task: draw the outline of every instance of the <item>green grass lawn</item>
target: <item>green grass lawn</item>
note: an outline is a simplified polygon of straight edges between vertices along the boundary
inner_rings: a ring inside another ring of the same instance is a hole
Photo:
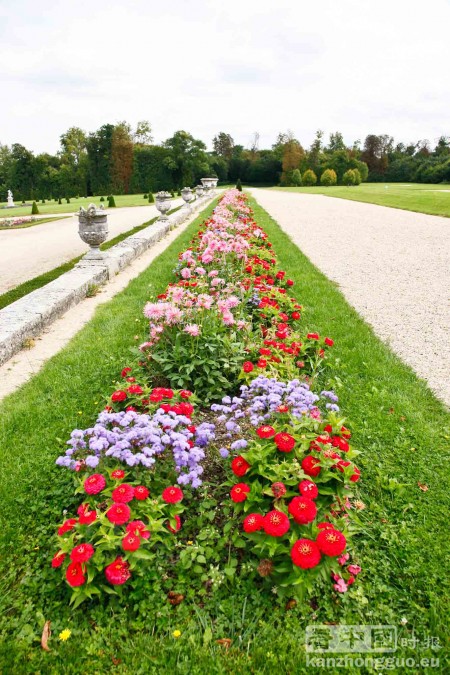
[[[318,589],[317,596],[287,612],[272,593],[264,593],[238,576],[227,580],[214,593],[196,598],[186,590],[187,599],[176,608],[169,605],[162,587],[142,598],[132,594],[121,602],[113,597],[72,610],[66,605],[70,592],[57,583],[60,576],[48,567],[54,550],[54,527],[62,521],[61,509],[73,507],[71,476],[53,465],[72,429],[90,426],[128,358],[135,335],[144,336],[146,327],[141,308],[150,295],[162,292],[171,280],[179,251],[185,248],[210,206],[153,264],[110,302],[98,308],[93,320],[32,379],[1,404],[0,433],[1,574],[0,588],[0,672],[23,673],[183,673],[310,673],[341,672],[305,667],[304,628],[310,623],[373,624],[396,625],[401,639],[445,639],[447,624],[448,575],[445,571],[445,556],[448,551],[448,476],[444,463],[449,444],[449,415],[427,386],[382,344],[336,288],[303,255],[260,206],[254,210],[259,223],[268,233],[281,264],[295,282],[294,293],[304,307],[303,326],[334,337],[334,385],[354,434],[354,442],[363,452],[358,462],[363,474],[357,490],[366,507],[357,514],[361,532],[353,539],[363,571],[347,595],[333,597],[329,583]],[[418,650],[405,645],[394,655],[406,658],[441,657],[440,669],[417,669],[410,672],[445,672],[443,650],[434,652],[421,644]],[[42,652],[39,642],[44,621],[52,620],[51,653]],[[65,644],[56,637],[66,627],[73,633]],[[233,640],[229,651],[215,641],[225,637]],[[178,640],[171,635],[175,629],[182,633]],[[193,535],[182,531],[180,540]],[[372,672],[357,668],[346,672]]]
[[[425,184],[375,183],[365,183],[358,186],[307,187],[293,188],[295,187],[282,188],[278,187],[273,189],[302,193],[318,194],[370,203],[429,214],[450,217],[450,184]]]
[[[68,205],[65,199],[62,199],[63,204],[59,204],[53,200],[46,200],[45,205],[38,201],[37,203],[40,214],[72,213],[78,211],[81,206],[85,208],[91,203],[95,203],[98,206],[103,203],[106,209],[108,208],[106,199],[107,194],[94,196],[85,198],[71,199]],[[122,207],[149,206],[148,199],[143,198],[143,193],[132,195],[114,195],[116,206],[117,208]],[[14,208],[1,208],[6,206],[6,201],[0,204],[0,218],[14,216],[31,215],[31,206],[17,206]],[[99,202],[102,195],[105,198],[105,202]]]

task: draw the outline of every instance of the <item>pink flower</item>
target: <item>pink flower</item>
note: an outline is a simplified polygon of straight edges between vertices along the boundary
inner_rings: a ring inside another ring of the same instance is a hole
[[[201,261],[205,264],[212,262],[213,258],[213,256],[209,253],[204,253],[201,257]]]
[[[187,324],[183,330],[188,334],[193,337],[197,337],[200,335],[201,331],[200,327],[196,324]]]
[[[189,268],[183,268],[181,271],[181,275],[183,278],[184,279],[189,279],[191,276],[191,270],[190,272]]]
[[[217,277],[219,273],[219,272],[215,270],[208,272],[208,277],[213,278],[213,277]]]
[[[339,592],[343,593],[347,592],[348,588],[348,587],[343,578],[339,577],[337,583],[334,584],[334,589]]]
[[[338,558],[338,562],[341,566],[345,564],[348,560],[350,556],[349,557],[349,553],[344,553],[343,555]]]
[[[314,408],[310,410],[310,417],[314,419],[320,420],[321,418],[321,412],[318,408]]]
[[[360,566],[351,564],[353,565],[351,565],[348,566],[348,571],[354,576],[358,575],[361,571],[362,568]]]
[[[206,270],[205,269],[201,267],[197,267],[196,269],[195,267],[195,273],[199,276],[204,276],[206,274]]]

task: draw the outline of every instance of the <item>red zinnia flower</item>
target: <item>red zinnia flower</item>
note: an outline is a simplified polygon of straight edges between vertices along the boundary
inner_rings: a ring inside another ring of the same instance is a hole
[[[176,522],[175,528],[170,525],[170,521],[167,521],[167,528],[168,528],[170,532],[174,533],[174,534],[180,530],[181,526],[181,520],[179,515],[175,515],[174,518]]]
[[[133,499],[135,495],[135,491],[133,487],[129,484],[123,483],[114,489],[111,496],[114,502],[123,503],[128,503]]]
[[[134,488],[134,497],[138,500],[144,500],[148,498],[149,494],[149,490],[144,486],[138,486]]]
[[[131,533],[144,539],[148,539],[150,537],[150,533],[145,524],[140,520],[135,520],[137,521],[132,521],[126,525],[126,531]]]
[[[308,339],[318,340],[319,338],[319,334],[315,333],[308,333],[307,336]]]
[[[116,560],[105,568],[105,575],[107,579],[111,584],[116,585],[122,585],[131,577],[131,573],[129,571],[129,564],[120,557],[117,557]]]
[[[332,528],[328,528],[320,531],[316,539],[316,542],[321,552],[328,556],[338,556],[344,551],[347,543],[344,535],[339,531]]]
[[[127,390],[129,394],[139,395],[143,394],[143,390],[141,386],[139,385],[131,385]]]
[[[325,339],[325,344],[330,347],[334,345],[334,341],[331,338],[327,337]]]
[[[252,513],[245,518],[243,522],[243,528],[245,532],[249,533],[257,531],[262,529],[264,523],[264,519],[262,515],[254,513]]]
[[[187,390],[181,390],[179,393],[181,398],[186,399],[190,398],[193,395],[191,391]]]
[[[74,562],[82,563],[87,561],[93,556],[95,551],[93,545],[87,543],[77,545],[71,552],[70,555],[70,559]]]
[[[298,487],[300,492],[302,496],[307,497],[310,499],[315,499],[318,495],[318,490],[317,485],[312,481],[308,480],[304,480],[300,482]]]
[[[292,287],[294,285],[294,281],[293,281],[289,279],[286,281],[286,285],[290,287]]]
[[[179,502],[183,499],[184,495],[181,489],[175,486],[171,486],[164,489],[162,493],[162,498],[166,503],[173,504]]]
[[[77,524],[78,520],[74,518],[72,518],[67,520],[59,527],[58,532],[57,532],[59,536],[61,536],[67,532],[71,531],[75,526]]]
[[[83,525],[90,525],[96,520],[97,516],[96,510],[90,510],[89,504],[83,502],[78,508],[77,512],[79,516],[79,523]]]
[[[301,314],[298,312],[296,311],[292,313],[291,316],[293,320],[299,320],[301,318]]]
[[[244,476],[250,467],[250,464],[241,456],[237,456],[239,457],[234,458],[231,464],[231,468],[233,472],[236,476],[240,477]]]
[[[274,428],[268,425],[266,425],[259,427],[256,431],[257,435],[262,439],[266,439],[271,437],[275,435],[276,432]]]
[[[136,551],[140,546],[140,537],[135,535],[129,531],[128,534],[123,537],[122,542],[122,548],[126,551]]]
[[[117,469],[112,472],[111,477],[116,480],[119,480],[124,478],[125,477],[125,473],[123,470]]]
[[[317,508],[314,502],[306,497],[300,496],[302,497],[294,497],[288,506],[288,510],[298,524],[306,524],[313,521],[315,519],[317,512]]]
[[[290,434],[286,433],[279,433],[275,435],[274,440],[279,450],[283,452],[288,452],[292,451],[295,445],[295,440]]]
[[[285,413],[289,412],[289,406],[286,405],[286,404],[282,404],[277,407],[277,412],[281,413]]]
[[[325,529],[335,529],[333,525],[330,523],[325,521],[317,524],[318,529],[322,530]]]
[[[71,562],[68,566],[66,573],[66,579],[70,586],[75,587],[81,586],[85,583],[86,579],[84,575],[83,568],[82,564],[78,562]]]
[[[274,496],[278,499],[282,497],[286,492],[286,486],[281,482],[276,482],[271,485],[272,492]]]
[[[188,417],[192,415],[194,411],[194,407],[189,403],[185,402],[182,402],[177,406],[180,412],[176,414],[184,415]]]
[[[301,465],[304,473],[312,477],[319,475],[321,469],[319,460],[311,455],[307,455],[302,461]]]
[[[263,359],[259,359],[257,363],[257,367],[262,369],[267,367],[267,360]]]
[[[321,553],[316,543],[308,539],[301,539],[295,542],[291,550],[291,557],[294,564],[303,569],[307,569],[312,568],[318,565],[321,559]]]
[[[238,483],[232,487],[230,492],[230,496],[233,501],[237,503],[242,502],[246,500],[250,491],[250,487],[244,483]]]
[[[57,568],[61,566],[66,558],[66,554],[60,551],[58,553],[54,555],[53,559],[51,564],[53,568]]]
[[[124,401],[127,397],[127,395],[125,391],[120,390],[116,390],[112,395],[111,398],[113,402],[119,402]]]
[[[101,474],[93,474],[84,481],[84,489],[87,494],[97,494],[103,490],[106,486],[106,482],[105,477]]]
[[[282,536],[289,530],[290,524],[288,516],[284,513],[277,510],[273,510],[265,515],[263,521],[263,526],[264,530],[268,535],[277,537]]]
[[[126,378],[128,373],[132,371],[133,370],[129,367],[125,367],[121,372],[121,376],[122,378]]]
[[[130,516],[130,509],[127,504],[123,503],[114,503],[108,510],[106,513],[107,518],[115,525],[123,525],[129,520]]]

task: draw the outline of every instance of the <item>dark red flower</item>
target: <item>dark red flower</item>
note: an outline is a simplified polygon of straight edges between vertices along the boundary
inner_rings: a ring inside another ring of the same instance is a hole
[[[70,559],[74,562],[82,563],[87,561],[93,556],[95,551],[93,546],[88,543],[82,543],[73,548],[70,554]]]
[[[330,529],[335,529],[333,525],[330,523],[326,521],[316,524],[319,530]]]
[[[138,500],[142,501],[147,499],[150,493],[149,492],[148,488],[144,486],[136,486],[134,489],[134,497]]]
[[[131,502],[135,495],[135,490],[130,484],[123,483],[114,489],[111,496],[114,502],[119,503],[126,503]]]
[[[271,485],[272,492],[275,497],[275,498],[279,499],[280,498],[286,494],[286,486],[281,482],[276,482]]]
[[[347,543],[344,535],[339,531],[333,528],[327,528],[320,531],[316,539],[317,545],[322,553],[328,556],[332,556],[332,557],[340,555],[345,549]]]
[[[176,522],[175,528],[170,525],[170,521],[167,521],[167,527],[170,532],[174,533],[174,534],[180,530],[181,526],[181,520],[179,515],[174,515],[174,519]]]
[[[282,536],[289,530],[290,524],[288,516],[284,513],[277,510],[273,510],[265,515],[263,525],[264,530],[268,535],[277,537]]]
[[[112,472],[111,477],[116,480],[120,480],[124,478],[125,476],[125,471],[124,471],[120,469],[117,469]]]
[[[112,394],[111,398],[113,402],[120,402],[126,400],[127,396],[126,392],[121,390],[117,390]]]
[[[122,538],[122,548],[126,551],[136,551],[140,546],[141,541],[140,537],[135,535],[131,531]]]
[[[310,499],[315,499],[318,495],[318,490],[317,485],[312,481],[308,480],[304,480],[300,482],[298,487],[300,492],[302,496],[307,497]]]
[[[179,502],[183,499],[184,495],[182,491],[179,487],[175,486],[171,486],[164,489],[162,493],[162,498],[166,503],[173,504]]]
[[[238,456],[232,460],[231,464],[231,468],[233,472],[236,476],[240,477],[244,476],[250,467],[250,465],[242,456]]]
[[[131,573],[129,571],[129,564],[120,557],[117,557],[116,560],[105,568],[105,575],[107,579],[111,584],[116,585],[122,585],[131,577]]]
[[[243,522],[243,528],[245,532],[249,533],[261,530],[263,528],[264,520],[263,516],[259,514],[254,513],[247,515]]]
[[[97,513],[95,509],[91,511],[89,504],[83,502],[78,508],[77,512],[79,516],[79,523],[83,525],[90,525],[95,521],[97,517]]]
[[[84,482],[84,489],[86,493],[91,495],[100,493],[104,489],[106,485],[106,481],[105,477],[101,474],[93,474],[87,478]]]
[[[290,434],[282,432],[284,433],[279,433],[274,436],[274,440],[279,450],[283,452],[291,452],[295,446],[295,440]]]
[[[306,475],[313,477],[318,476],[321,470],[320,464],[319,460],[311,455],[306,455],[302,461],[301,465],[303,470]]]
[[[131,533],[144,539],[148,539],[150,537],[150,533],[145,524],[140,520],[135,520],[137,521],[132,521],[126,525],[126,531]]]
[[[291,550],[291,557],[294,564],[303,569],[309,569],[318,565],[321,559],[321,553],[316,543],[308,539],[300,539],[295,542]]]
[[[131,514],[130,509],[128,505],[124,503],[114,503],[108,510],[106,513],[108,520],[115,525],[122,525],[126,523],[129,519]]]
[[[286,405],[286,404],[282,404],[277,407],[277,412],[281,413],[285,413],[289,412],[289,406]]]
[[[71,587],[77,587],[83,585],[87,579],[84,575],[82,563],[78,562],[71,562],[68,566],[66,573],[66,579]]]
[[[66,553],[59,551],[58,553],[54,555],[51,565],[52,565],[52,568],[56,568],[60,567],[63,563],[66,557]]]
[[[77,524],[78,520],[74,518],[70,518],[72,519],[68,519],[59,527],[58,532],[57,532],[59,536],[61,536],[67,532],[71,531],[75,526]]]
[[[268,425],[263,425],[256,430],[257,435],[262,439],[266,439],[271,437],[275,435],[276,433],[275,429],[272,427]]]
[[[250,491],[250,487],[244,483],[238,483],[232,487],[230,492],[230,496],[233,501],[237,503],[242,502],[246,500]]]
[[[257,363],[257,367],[262,369],[267,367],[267,360],[263,359],[259,359]]]
[[[130,372],[133,370],[129,367],[125,367],[121,372],[121,376],[122,378],[126,378],[129,372]]]

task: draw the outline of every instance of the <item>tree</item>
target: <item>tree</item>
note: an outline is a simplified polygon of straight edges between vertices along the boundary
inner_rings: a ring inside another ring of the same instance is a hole
[[[11,188],[17,200],[30,198],[32,194],[35,182],[34,163],[34,158],[33,153],[28,150],[21,144],[13,144],[11,150],[11,169],[10,174]]]
[[[338,132],[330,133],[328,147],[328,151],[331,152],[346,150],[346,147],[344,142],[342,133]]]
[[[113,191],[122,194],[128,194],[129,192],[131,177],[133,169],[133,144],[130,126],[125,122],[121,122],[114,127],[111,146],[111,178]]]
[[[229,161],[233,155],[234,141],[230,134],[223,132],[218,132],[220,133],[213,138],[213,147],[215,154],[220,156],[224,158]]]
[[[319,167],[320,158],[322,150],[322,140],[324,133],[320,128],[316,133],[316,135],[308,154],[308,163],[313,171],[316,172],[318,171]]]
[[[253,160],[255,160],[258,152],[259,146],[259,142],[260,136],[259,132],[254,132],[251,138],[249,145],[249,149],[252,161]]]
[[[184,185],[188,186],[199,180],[202,176],[209,172],[209,164],[205,145],[201,140],[195,139],[190,133],[183,131],[177,131],[172,137],[163,142],[163,147],[169,150],[169,154],[164,161],[166,166],[171,171],[174,186]]]
[[[307,169],[304,173],[302,179],[302,181],[305,186],[314,186],[317,182],[317,177],[314,171],[310,169]]]
[[[112,141],[114,129],[114,125],[110,124],[106,124],[101,127],[96,132],[89,134],[87,142],[89,176],[90,190],[93,194],[109,193],[111,190],[111,161]]]
[[[77,127],[71,127],[65,133],[60,136],[61,149],[59,155],[61,162],[61,170],[64,166],[64,174],[63,181],[65,194],[75,195],[80,192],[86,194],[87,192],[88,166],[87,143],[87,135],[83,130]]]
[[[300,171],[297,167],[292,173],[291,181],[293,186],[301,186],[302,182],[302,179]]]
[[[329,186],[336,185],[337,181],[337,179],[336,172],[332,169],[326,169],[322,174],[320,180],[321,185],[325,186]]]
[[[142,145],[148,145],[153,142],[152,131],[151,125],[149,121],[143,120],[138,122],[133,137],[135,144]]]
[[[348,169],[343,175],[342,180],[343,184],[348,186],[355,185],[356,183],[356,179],[355,170],[351,169]]]
[[[294,138],[290,138],[284,145],[282,161],[282,170],[281,183],[284,185],[292,185],[292,174],[295,169],[299,169],[301,163],[305,156],[305,153],[299,141]]]
[[[242,192],[242,184],[240,179],[239,177],[236,183],[236,189]]]
[[[389,163],[388,153],[393,151],[393,145],[394,139],[387,135],[375,135],[371,134],[366,137],[363,150],[361,154],[361,160],[367,164],[369,171],[369,180],[377,181],[382,180],[387,170]]]

